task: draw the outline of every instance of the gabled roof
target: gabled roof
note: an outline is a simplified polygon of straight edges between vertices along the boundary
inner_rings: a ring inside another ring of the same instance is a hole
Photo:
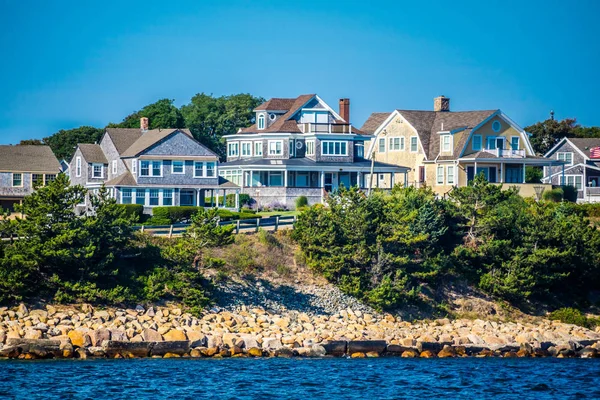
[[[294,105],[296,99],[292,98],[271,98],[254,109],[253,111],[289,111]],[[315,96],[313,95],[305,95],[308,96]]]
[[[85,161],[89,163],[98,163],[107,164],[108,161],[103,151],[100,146],[101,145],[95,144],[79,144],[78,146],[80,150]]]
[[[367,134],[374,134],[378,127],[388,118],[391,113],[389,112],[376,112],[372,113],[362,126],[360,130]]]
[[[126,150],[137,140],[142,136],[142,132],[140,129],[128,128],[106,128],[106,134],[108,134],[115,146],[117,151],[120,155]]]
[[[568,140],[583,153],[586,157],[590,158],[590,150],[595,147],[600,147],[600,138],[569,138]]]
[[[132,175],[129,171],[126,172],[110,180],[105,183],[106,186],[137,186],[137,183]]]
[[[128,148],[120,155],[123,157],[134,157],[150,147],[173,134],[178,131],[183,133],[187,135],[192,139],[193,137],[189,129],[156,129],[143,132],[139,138]]]
[[[61,171],[61,166],[54,154],[49,146],[41,145],[0,145],[0,171],[31,172],[39,172],[55,174]]]

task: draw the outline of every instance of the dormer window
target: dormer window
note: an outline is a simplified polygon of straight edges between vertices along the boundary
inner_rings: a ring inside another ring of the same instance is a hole
[[[452,136],[449,134],[443,134],[445,135],[441,135],[442,151],[443,152],[451,152],[452,150]]]
[[[258,117],[257,122],[257,126],[259,130],[261,130],[265,128],[265,116],[264,114],[260,114]]]
[[[269,118],[272,122],[273,121],[276,119],[276,114],[272,113],[269,114]]]

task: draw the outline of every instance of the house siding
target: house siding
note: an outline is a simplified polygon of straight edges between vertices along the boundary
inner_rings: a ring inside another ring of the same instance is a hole
[[[518,131],[515,129],[502,118],[497,116],[488,121],[478,129],[472,132],[472,134],[467,143],[463,157],[464,157],[479,151],[473,150],[473,135],[481,135],[482,139],[482,150],[487,147],[487,137],[505,137],[505,149],[510,149],[511,137],[515,136],[519,136],[519,150],[527,150],[523,139]],[[495,121],[500,122],[501,126],[499,132],[494,132],[492,126]],[[527,151],[527,155],[532,155]]]
[[[12,172],[0,172],[0,196],[9,197],[23,197],[32,193],[33,189],[31,186],[31,173],[23,172],[23,187],[12,187]]]
[[[218,157],[215,154],[205,147],[195,141],[183,132],[177,132],[143,152],[143,155],[154,156],[171,156],[175,155],[180,156],[211,156],[215,157],[215,161]]]
[[[208,186],[206,185],[214,186],[218,185],[218,170],[215,169],[216,176],[213,178],[194,178],[194,160],[185,160],[185,174],[172,174],[172,160],[163,160],[162,167],[162,177],[147,177],[137,176],[137,182],[139,186],[148,185],[189,186],[193,185]],[[138,169],[138,175],[139,173],[139,167]]]

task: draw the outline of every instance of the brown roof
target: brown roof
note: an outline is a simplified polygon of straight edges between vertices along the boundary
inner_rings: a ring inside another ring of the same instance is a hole
[[[41,145],[0,145],[0,171],[36,172],[57,173],[61,171],[61,167],[59,162],[49,146]]]
[[[466,130],[470,130],[492,115],[496,110],[471,111],[451,112],[419,111],[414,110],[396,110],[416,129],[427,159],[434,158],[439,154],[439,131],[451,131],[459,129]],[[458,150],[459,153],[466,143],[466,137],[461,137],[455,145],[455,152],[458,144],[462,145]]]
[[[123,157],[134,157],[148,148],[166,138],[175,132],[180,131],[189,136],[193,137],[189,129],[156,129],[152,130],[149,130],[145,132],[128,148],[120,155]]]
[[[123,174],[110,180],[105,183],[106,186],[137,186],[137,184],[134,178],[131,173],[128,171]]]
[[[106,132],[109,136],[113,142],[116,148],[118,153],[121,154],[126,150],[137,140],[143,135],[140,129],[128,128],[107,128]]]
[[[224,188],[239,188],[239,186],[223,177],[219,176],[219,187]]]
[[[101,148],[99,144],[79,144],[78,146],[86,162],[91,163],[98,163],[107,164],[108,161],[104,153]]]
[[[270,111],[268,110],[277,111],[284,111],[282,110],[289,111],[294,105],[296,99],[292,98],[272,98],[255,108],[254,111]],[[313,95],[309,95],[312,97]]]
[[[387,112],[376,112],[371,114],[360,129],[362,131],[367,134],[373,134],[382,123],[388,118],[391,113]]]
[[[465,156],[462,158],[469,159],[499,159],[506,160],[511,158],[503,157],[499,157],[495,154],[487,151],[478,151],[478,152]],[[533,156],[527,155],[523,160],[541,159],[545,159],[544,157],[538,156]]]
[[[576,147],[588,157],[590,157],[590,152],[591,148],[598,147],[600,146],[600,138],[569,138],[568,140]]]

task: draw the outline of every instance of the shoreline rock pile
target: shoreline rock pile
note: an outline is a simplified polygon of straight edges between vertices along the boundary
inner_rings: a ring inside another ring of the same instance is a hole
[[[600,358],[600,333],[577,326],[544,320],[533,323],[521,322],[504,322],[460,319],[456,320],[442,319],[412,323],[399,320],[392,315],[366,314],[358,310],[347,309],[333,315],[314,315],[293,311],[276,314],[257,308],[240,307],[236,312],[213,310],[197,318],[175,307],[94,310],[90,305],[60,308],[48,305],[45,309],[29,310],[21,304],[17,309],[0,308],[0,358],[36,359],[55,358],[127,358],[150,357],[163,358],[186,357],[308,357],[345,356],[355,358],[389,356],[430,358],[463,357],[573,357]]]

